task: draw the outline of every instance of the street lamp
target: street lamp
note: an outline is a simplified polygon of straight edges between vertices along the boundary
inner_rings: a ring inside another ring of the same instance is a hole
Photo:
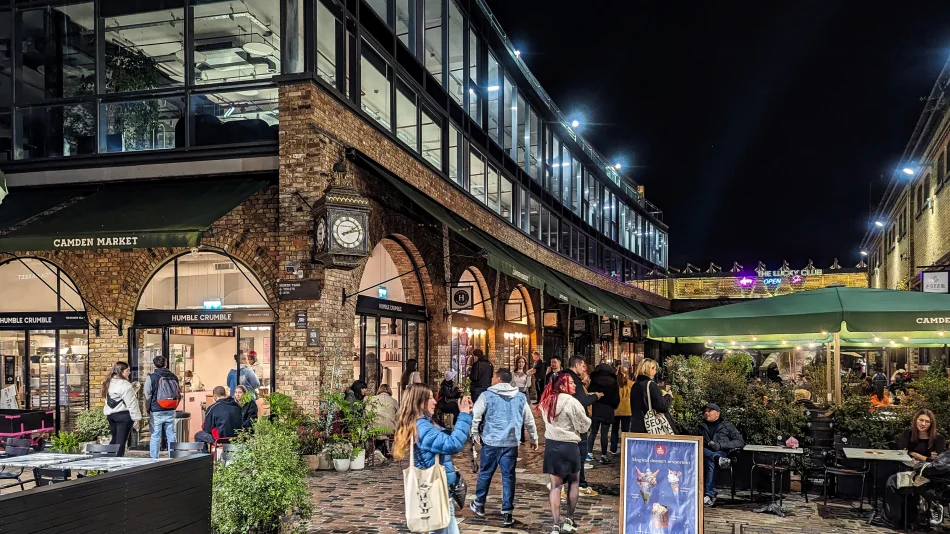
[[[885,224],[884,222],[880,220],[877,220],[873,222],[876,227],[882,228],[886,225]]]
[[[615,163],[614,167],[616,170],[620,170],[622,168],[622,164],[618,162],[619,163]]]
[[[861,250],[860,252],[861,256],[866,256],[868,255],[867,251]]]
[[[576,120],[572,120],[571,125],[572,128],[578,128],[580,124],[580,122],[579,121],[575,119]]]
[[[901,171],[905,174],[909,176],[913,176],[917,174],[923,167],[934,167],[933,163],[928,162],[926,163],[916,163],[902,168]]]

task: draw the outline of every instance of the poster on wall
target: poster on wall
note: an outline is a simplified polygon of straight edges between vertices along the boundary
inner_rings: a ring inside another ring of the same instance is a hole
[[[524,317],[522,302],[507,302],[504,308],[506,322],[520,322]]]
[[[264,364],[270,364],[271,354],[271,337],[267,336],[263,338],[262,349],[262,360]]]
[[[627,433],[622,435],[620,534],[697,534],[703,532],[702,438],[697,436],[674,436]]]

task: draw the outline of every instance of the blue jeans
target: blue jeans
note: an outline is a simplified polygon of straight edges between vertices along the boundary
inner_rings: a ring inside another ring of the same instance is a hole
[[[175,410],[152,412],[150,424],[150,458],[159,458],[162,433],[163,429],[169,446],[176,441],[174,422],[175,422]]]
[[[449,497],[450,511],[450,517],[451,517],[449,525],[445,528],[430,532],[430,534],[460,534],[460,533],[454,511],[454,502],[451,496]]]
[[[518,447],[495,447],[483,444],[481,463],[477,480],[475,503],[482,506],[485,504],[490,484],[496,468],[500,466],[503,486],[503,500],[501,513],[512,513],[514,504],[515,480],[515,471],[518,455]]]
[[[715,476],[718,465],[718,459],[728,456],[723,452],[719,451],[713,451],[707,448],[703,448],[705,470],[704,477],[705,490],[704,495],[715,498],[717,494],[715,483]]]

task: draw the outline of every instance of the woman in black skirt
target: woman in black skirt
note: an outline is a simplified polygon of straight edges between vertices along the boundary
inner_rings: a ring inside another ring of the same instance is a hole
[[[550,534],[575,531],[574,515],[579,493],[579,475],[583,459],[580,455],[578,445],[582,434],[588,431],[591,421],[582,405],[573,396],[575,388],[573,380],[569,374],[563,373],[552,378],[545,389],[538,404],[538,413],[546,420],[543,472],[550,475],[551,479],[549,496],[554,524]],[[565,490],[568,502],[568,516],[562,525],[560,522],[560,495],[562,486],[566,486]]]

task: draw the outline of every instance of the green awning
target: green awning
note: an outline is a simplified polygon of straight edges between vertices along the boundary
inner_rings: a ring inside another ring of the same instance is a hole
[[[62,187],[13,188],[0,205],[0,232],[10,228],[57,206],[95,190],[94,187],[85,187],[69,186]]]
[[[201,233],[209,229],[211,225],[273,181],[269,176],[204,179],[184,179],[103,184],[83,198],[47,216],[43,216],[0,238],[0,252],[115,248],[192,247],[199,245]],[[12,194],[7,200],[16,201]]]

